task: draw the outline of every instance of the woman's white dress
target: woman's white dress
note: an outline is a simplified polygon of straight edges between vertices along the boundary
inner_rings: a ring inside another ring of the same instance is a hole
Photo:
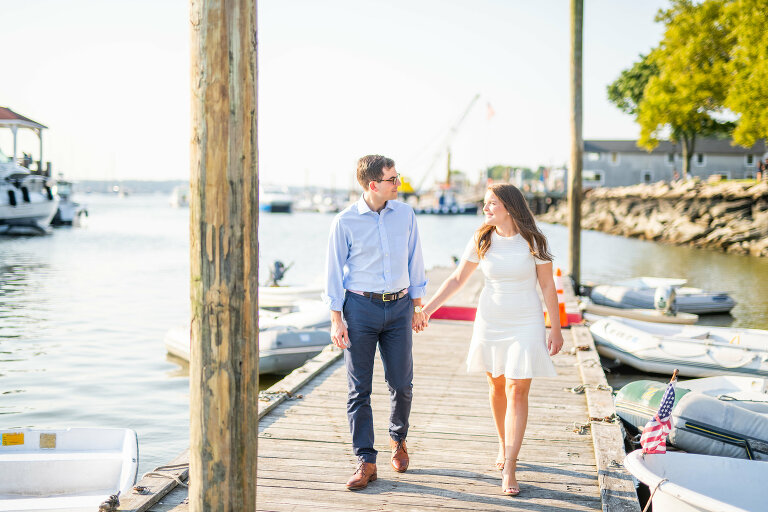
[[[553,377],[557,374],[546,347],[546,332],[542,305],[538,295],[536,265],[548,263],[533,257],[525,240],[520,234],[504,238],[494,231],[491,238],[491,245],[484,258],[478,258],[474,237],[468,244],[462,258],[478,264],[485,277],[485,284],[480,296],[467,361],[467,371],[490,372],[495,378],[503,374],[506,378],[519,379],[538,377]]]

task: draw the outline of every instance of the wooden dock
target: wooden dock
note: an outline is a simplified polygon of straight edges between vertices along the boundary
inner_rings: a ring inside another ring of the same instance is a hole
[[[328,350],[274,386],[260,408],[257,510],[273,511],[316,510],[490,510],[513,509],[557,512],[591,510],[640,511],[632,480],[621,465],[624,454],[619,427],[614,421],[612,400],[589,331],[581,326],[565,329],[565,348],[553,359],[559,375],[555,378],[535,379],[531,388],[529,421],[518,464],[517,478],[522,490],[517,498],[501,495],[501,473],[493,467],[498,447],[488,402],[488,389],[484,375],[466,374],[465,359],[472,326],[470,322],[433,320],[426,331],[414,336],[414,398],[408,442],[411,464],[406,474],[395,473],[389,464],[388,429],[389,399],[379,359],[375,370],[372,403],[377,430],[378,480],[362,491],[352,492],[343,487],[355,467],[345,409],[347,391],[345,369],[338,350]],[[161,498],[160,486],[173,487],[176,482],[170,478],[147,477],[140,483],[150,488],[148,497],[127,496],[119,510],[188,511],[186,488],[180,486]],[[482,284],[481,278],[471,281],[454,303],[472,303]],[[430,281],[436,288],[448,271],[430,270]],[[186,479],[183,468],[173,473]]]

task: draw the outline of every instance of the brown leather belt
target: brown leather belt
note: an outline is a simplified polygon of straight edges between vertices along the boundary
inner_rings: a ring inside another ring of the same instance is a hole
[[[366,292],[362,292],[362,295],[367,298],[370,298],[384,302],[395,301],[408,295],[406,288],[398,292],[383,293]]]

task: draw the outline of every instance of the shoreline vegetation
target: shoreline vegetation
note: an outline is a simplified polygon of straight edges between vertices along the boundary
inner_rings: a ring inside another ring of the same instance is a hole
[[[740,181],[703,182],[697,179],[687,181],[663,182],[622,187],[593,189],[585,193],[582,204],[582,228],[614,234],[678,245],[684,245],[719,250],[729,253],[768,257],[768,182]],[[567,202],[561,202],[537,217],[540,221],[559,224],[568,224]]]

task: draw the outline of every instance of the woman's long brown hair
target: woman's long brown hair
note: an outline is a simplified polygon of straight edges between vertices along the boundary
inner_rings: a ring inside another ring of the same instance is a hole
[[[547,261],[552,261],[553,257],[549,251],[546,237],[539,229],[535,222],[533,214],[519,189],[511,184],[492,184],[488,188],[501,202],[511,217],[517,229],[527,243],[531,252],[536,258]],[[476,231],[476,246],[478,255],[482,259],[490,248],[492,234],[495,230],[495,226],[484,224]]]

